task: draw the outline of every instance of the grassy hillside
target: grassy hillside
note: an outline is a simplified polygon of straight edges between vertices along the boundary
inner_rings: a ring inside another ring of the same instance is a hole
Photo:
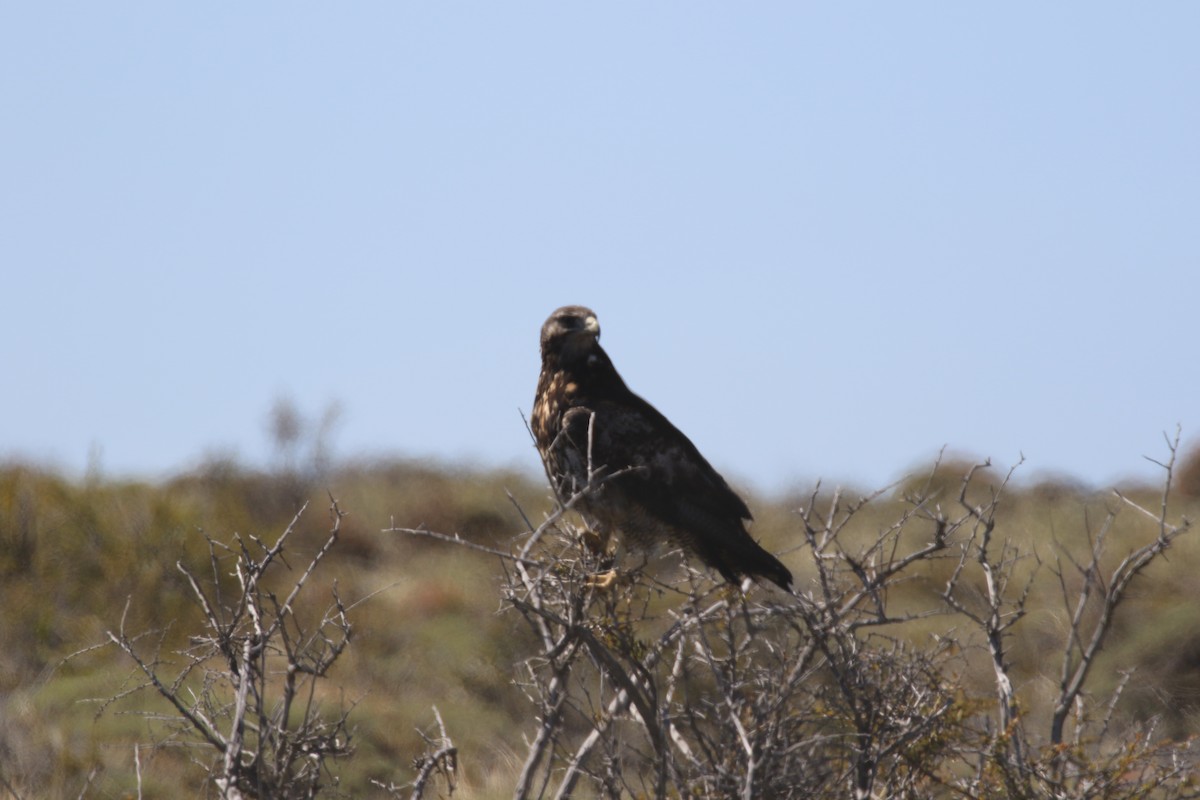
[[[338,541],[306,589],[299,615],[318,613],[329,604],[333,584],[351,608],[354,639],[316,699],[331,714],[350,708],[353,756],[333,763],[330,778],[351,796],[385,796],[371,780],[398,785],[410,780],[436,705],[459,749],[462,798],[508,797],[535,724],[527,698],[514,683],[514,666],[531,646],[527,629],[499,600],[501,564],[493,555],[384,530],[393,526],[455,533],[472,542],[506,551],[526,526],[518,507],[536,522],[553,508],[545,488],[519,474],[452,470],[396,461],[346,465],[321,475],[266,474],[219,462],[156,484],[89,479],[77,482],[21,463],[0,467],[0,734],[0,797],[107,797],[136,796],[140,772],[142,797],[207,796],[202,765],[213,756],[174,733],[169,706],[148,690],[107,702],[140,683],[131,661],[108,642],[107,631],[155,632],[143,642],[169,659],[205,627],[179,561],[198,574],[213,574],[210,541],[230,542],[235,534],[273,541],[307,502],[287,551],[288,566],[279,580],[293,580],[324,541],[330,526],[329,493],[346,514]],[[1121,720],[1163,716],[1162,735],[1179,738],[1200,733],[1200,615],[1194,613],[1200,575],[1200,536],[1188,534],[1135,585],[1133,601],[1121,607],[1099,671],[1099,684],[1114,685],[1121,669],[1136,669],[1119,707]],[[1037,571],[1027,616],[1014,631],[1011,653],[1027,712],[1036,715],[1059,675],[1054,644],[1064,629],[1062,593],[1076,584],[1071,565],[1120,501],[1111,493],[1063,482],[1018,483],[1001,506],[997,533],[1030,554],[1019,569],[1022,578]],[[832,491],[804,491],[771,500],[751,497],[756,537],[796,568],[799,585],[812,578],[801,569],[798,508],[831,503]],[[891,599],[914,608],[935,608],[954,562],[936,561]],[[872,537],[900,513],[907,484],[881,494],[856,515],[847,536]],[[1111,563],[1156,534],[1152,521],[1124,511],[1105,548]],[[1200,509],[1200,458],[1192,457],[1179,471],[1172,513],[1195,518]],[[945,465],[911,479],[923,486],[942,483],[948,500],[954,497],[965,465]],[[934,616],[905,630],[906,637],[956,636],[953,621]],[[1123,487],[1125,494],[1150,509],[1161,501],[1158,487]],[[991,691],[985,666],[971,680],[982,697]],[[1056,562],[1066,569],[1063,582],[1052,576]],[[992,470],[989,480],[998,484],[1004,470]]]

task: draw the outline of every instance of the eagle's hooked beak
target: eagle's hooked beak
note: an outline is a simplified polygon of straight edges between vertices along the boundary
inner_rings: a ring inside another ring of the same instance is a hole
[[[589,315],[584,322],[584,331],[599,339],[600,329],[597,318],[593,315]]]

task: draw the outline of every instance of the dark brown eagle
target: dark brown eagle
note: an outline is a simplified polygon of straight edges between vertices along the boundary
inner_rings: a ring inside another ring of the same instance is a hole
[[[791,593],[793,579],[788,569],[747,534],[743,521],[753,518],[747,506],[681,431],[625,384],[599,343],[600,328],[595,314],[584,306],[566,306],[555,311],[541,328],[541,369],[531,421],[537,446],[558,495],[565,502],[592,481],[594,488],[579,498],[577,507],[604,536],[618,530],[626,544],[645,550],[663,544],[675,545],[719,572],[727,581],[737,584],[742,576],[765,577]]]

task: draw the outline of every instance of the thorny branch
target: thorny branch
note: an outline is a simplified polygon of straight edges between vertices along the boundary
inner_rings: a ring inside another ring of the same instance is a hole
[[[262,797],[283,798],[315,796],[327,777],[329,761],[350,754],[347,711],[326,718],[314,702],[315,681],[323,678],[351,641],[352,628],[335,584],[332,590],[333,603],[312,628],[295,619],[295,604],[315,570],[338,540],[343,513],[331,496],[332,525],[328,537],[280,602],[274,591],[273,565],[279,561],[304,512],[303,508],[273,544],[267,545],[255,537],[235,537],[232,548],[209,540],[213,571],[209,593],[191,570],[178,563],[204,615],[208,633],[192,637],[189,648],[175,653],[180,660],[178,667],[159,651],[147,658],[126,630],[124,614],[117,632],[108,632],[109,640],[129,656],[146,680],[142,687],[153,688],[179,714],[179,733],[187,740],[190,733],[218,754],[208,776],[223,798]],[[217,550],[231,554],[237,587],[230,603],[224,603]],[[302,703],[300,715],[291,713]]]

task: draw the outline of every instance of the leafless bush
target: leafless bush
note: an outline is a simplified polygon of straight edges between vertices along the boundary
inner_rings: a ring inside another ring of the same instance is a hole
[[[815,570],[810,592],[799,598],[777,593],[748,596],[695,574],[672,586],[637,572],[610,590],[598,590],[590,577],[599,567],[595,554],[575,543],[583,533],[557,513],[532,532],[511,564],[505,598],[533,629],[542,648],[525,663],[525,686],[538,708],[540,726],[531,743],[515,797],[570,796],[582,780],[603,796],[767,797],[876,796],[882,779],[887,796],[926,796],[936,781],[922,766],[950,740],[962,717],[951,681],[943,679],[945,646],[926,653],[885,632],[920,613],[892,611],[885,598],[889,588],[917,564],[948,550],[949,525],[933,524],[931,538],[912,549],[902,549],[900,539],[909,525],[926,518],[919,505],[867,547],[850,551],[838,536],[859,505],[844,506],[836,496],[823,516],[812,505],[801,512],[806,551]]]
[[[1163,741],[1151,722],[1138,726],[1114,722],[1123,682],[1107,693],[1096,689],[1097,658],[1132,585],[1189,527],[1172,516],[1170,493],[1179,437],[1169,442],[1161,500],[1153,510],[1118,492],[1081,550],[1061,544],[1050,555],[1021,551],[1005,532],[1004,505],[1012,471],[995,479],[987,463],[968,468],[956,485],[931,477],[896,499],[885,491],[856,499],[815,489],[797,510],[795,544],[783,553],[797,576],[797,597],[766,586],[744,592],[701,571],[663,572],[622,563],[622,579],[605,587],[595,577],[612,565],[570,513],[598,484],[584,487],[518,536],[508,551],[425,530],[392,529],[493,553],[502,565],[501,599],[536,643],[518,666],[516,681],[533,707],[513,798],[621,797],[738,798],[1199,798],[1190,743]],[[136,684],[114,701],[150,687],[169,704],[170,714],[157,717],[168,742],[189,745],[218,797],[302,798],[338,790],[330,762],[350,753],[346,709],[324,716],[318,686],[351,641],[348,608],[335,591],[323,614],[297,615],[297,599],[338,538],[341,514],[333,504],[333,530],[299,577],[284,583],[276,573],[299,516],[273,544],[237,536],[229,546],[210,540],[209,575],[180,566],[206,622],[204,630],[167,655],[164,637],[130,636],[123,625],[109,639],[135,663]],[[1056,588],[1064,632],[1055,654],[1058,679],[1047,708],[1036,709],[1009,662],[1038,588]],[[406,786],[375,784],[394,796],[456,793],[459,753],[435,708],[436,724]],[[1106,556],[1115,532],[1147,531],[1151,534],[1128,552]],[[979,690],[980,664],[991,690]]]
[[[1152,726],[1136,729],[1111,725],[1119,690],[1105,698],[1088,693],[1097,655],[1133,580],[1189,528],[1186,520],[1170,522],[1168,502],[1178,437],[1170,442],[1161,506],[1152,511],[1119,494],[1083,555],[1063,547],[1042,570],[1036,554],[1021,552],[1003,532],[998,516],[1012,472],[990,484],[988,464],[971,467],[952,491],[933,479],[909,492],[895,518],[864,533],[859,518],[886,493],[851,500],[815,490],[798,512],[799,542],[785,554],[798,577],[798,598],[767,587],[744,593],[691,570],[680,580],[665,581],[637,568],[606,589],[594,579],[609,559],[584,543],[588,535],[567,513],[595,484],[562,499],[556,511],[520,536],[512,552],[495,551],[504,566],[503,599],[532,632],[537,646],[521,665],[517,679],[535,709],[513,798],[619,797],[744,798],[1180,798],[1200,796],[1190,776],[1194,760],[1188,743],[1158,742]],[[1068,624],[1059,652],[1061,680],[1050,715],[1026,714],[1007,651],[1025,616],[1035,580],[1058,583]],[[1130,516],[1152,518],[1157,535],[1106,571],[1103,549],[1111,531]],[[973,688],[979,662],[985,663],[995,690],[988,697]],[[904,583],[936,583],[923,604],[900,590]],[[479,549],[489,549],[428,531],[403,530]]]
[[[995,725],[974,754],[978,764],[976,778],[965,785],[971,795],[1042,798],[1200,797],[1200,785],[1193,778],[1196,761],[1191,742],[1156,742],[1153,723],[1119,731],[1112,726],[1114,709],[1130,676],[1126,672],[1109,697],[1092,696],[1085,690],[1118,609],[1126,599],[1131,583],[1191,527],[1187,518],[1171,523],[1169,508],[1179,437],[1167,440],[1169,459],[1159,464],[1165,473],[1159,508],[1150,510],[1114,490],[1115,501],[1096,530],[1088,529],[1089,547],[1081,556],[1060,549],[1048,571],[1060,590],[1067,628],[1057,656],[1059,677],[1046,730],[1036,730],[1022,713],[1005,648],[1013,627],[1029,612],[1029,589],[1037,573],[1019,590],[1011,588],[1016,566],[1022,555],[995,535],[996,513],[1003,492],[995,491],[985,502],[974,504],[966,498],[971,475],[967,474],[958,501],[970,529],[957,566],[943,594],[948,604],[983,633],[997,691]],[[1108,571],[1104,567],[1105,546],[1124,513],[1152,521],[1154,538],[1124,556]],[[975,569],[984,577],[984,588],[971,602],[964,599],[964,573]]]
[[[351,753],[346,707],[331,716],[322,710],[317,688],[351,641],[352,627],[335,583],[330,604],[314,623],[297,618],[298,601],[312,575],[338,539],[342,515],[335,502],[331,505],[332,527],[327,539],[297,578],[284,584],[275,574],[283,563],[285,545],[301,520],[299,514],[273,544],[254,537],[235,536],[229,545],[209,539],[209,573],[205,577],[178,563],[203,614],[206,629],[191,636],[185,648],[164,654],[162,635],[129,635],[123,623],[108,639],[136,663],[136,684],[108,702],[113,703],[150,688],[169,703],[171,714],[150,716],[163,732],[162,742],[191,747],[194,761],[201,764],[211,786],[220,798],[309,798],[337,785],[328,763]]]

